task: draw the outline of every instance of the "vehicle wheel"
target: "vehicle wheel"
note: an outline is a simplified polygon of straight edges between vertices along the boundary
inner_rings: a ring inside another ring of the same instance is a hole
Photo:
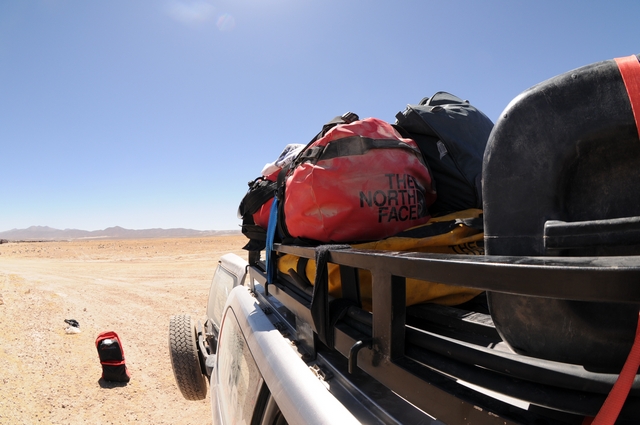
[[[205,398],[207,393],[207,378],[202,372],[198,354],[195,325],[188,314],[172,316],[170,320],[169,335],[169,340],[170,354],[173,372],[177,385],[185,399],[190,400],[201,400]]]

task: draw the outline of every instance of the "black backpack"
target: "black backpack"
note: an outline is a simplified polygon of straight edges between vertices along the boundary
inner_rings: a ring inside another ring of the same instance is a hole
[[[259,251],[265,249],[266,237],[266,230],[255,223],[253,215],[267,202],[274,197],[277,187],[277,182],[271,181],[263,177],[260,177],[248,183],[249,189],[239,205],[238,212],[238,218],[242,218],[242,233],[250,240],[242,249],[252,251]]]
[[[482,197],[481,178],[483,155],[493,124],[487,116],[468,102],[446,92],[438,92],[431,97],[423,99],[418,105],[408,105],[405,110],[396,115],[396,127],[403,136],[413,139],[418,145],[434,179],[438,199],[428,208],[432,214],[441,214],[473,208],[482,208]]]

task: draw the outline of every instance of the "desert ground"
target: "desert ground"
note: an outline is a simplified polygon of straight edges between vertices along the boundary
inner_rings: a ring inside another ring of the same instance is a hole
[[[187,313],[196,318],[204,318],[209,286],[219,257],[230,251],[246,258],[241,248],[247,240],[241,235],[199,238],[116,240],[86,240],[39,242],[12,242],[0,245],[0,424],[211,424],[210,400],[185,401],[175,384],[168,351],[168,326],[170,315]],[[131,380],[128,384],[109,383],[101,379],[102,371],[94,341],[99,333],[108,330],[115,331],[121,339]],[[76,319],[80,326],[81,333],[67,334],[65,319]]]

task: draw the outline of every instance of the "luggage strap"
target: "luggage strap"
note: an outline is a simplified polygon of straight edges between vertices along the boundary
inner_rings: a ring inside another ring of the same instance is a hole
[[[277,273],[277,253],[274,249],[274,243],[278,219],[278,205],[279,201],[278,197],[275,197],[271,207],[266,238],[265,256],[266,262],[267,284],[271,284],[275,281]]]
[[[356,156],[363,155],[369,151],[375,149],[381,149],[400,148],[410,150],[421,156],[420,150],[416,147],[411,146],[404,141],[391,139],[375,139],[362,136],[349,136],[332,141],[325,146],[318,146],[306,149],[300,154],[299,159],[303,163],[309,161],[314,163],[321,159],[324,160],[347,156]]]
[[[640,366],[640,313],[634,341],[633,345],[617,380],[595,418],[586,417],[581,425],[614,425],[625,402]]]
[[[315,248],[316,273],[310,309],[316,332],[320,340],[331,349],[334,347],[334,326],[346,313],[349,307],[357,305],[357,302],[351,299],[341,298],[329,302],[328,277],[328,270],[327,265],[330,254],[330,250],[338,250],[351,249],[351,245],[343,245],[322,245]]]
[[[619,69],[629,98],[635,121],[639,137],[640,139],[640,64],[638,56],[632,54],[631,56],[615,59]]]

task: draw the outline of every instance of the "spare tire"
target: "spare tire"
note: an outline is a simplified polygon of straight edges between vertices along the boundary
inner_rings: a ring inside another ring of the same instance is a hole
[[[202,371],[197,348],[196,329],[190,315],[184,314],[172,316],[170,320],[169,333],[169,340],[170,354],[173,372],[177,385],[185,399],[190,400],[201,400],[205,398],[207,393],[207,377]]]

